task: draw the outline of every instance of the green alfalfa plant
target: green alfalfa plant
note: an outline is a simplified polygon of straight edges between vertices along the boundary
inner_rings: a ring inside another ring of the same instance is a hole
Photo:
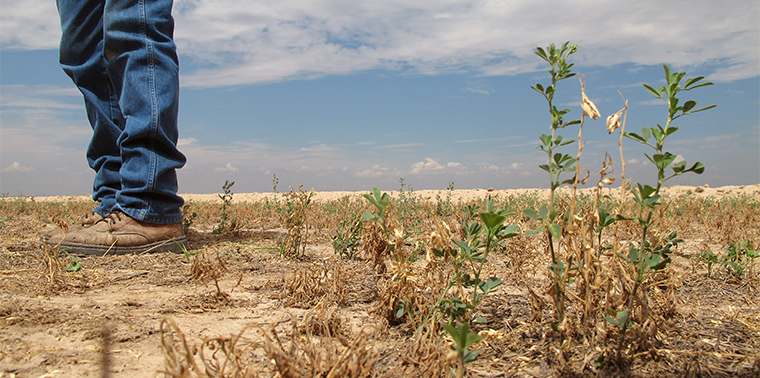
[[[443,329],[451,336],[455,343],[452,347],[456,352],[460,363],[456,376],[461,377],[464,373],[464,366],[477,358],[479,351],[472,351],[467,348],[480,340],[480,336],[469,328],[470,322],[483,324],[488,320],[484,318],[470,318],[472,313],[487,295],[503,283],[498,277],[483,278],[482,274],[489,255],[508,239],[517,236],[519,225],[505,225],[508,216],[515,214],[511,211],[496,209],[492,198],[488,198],[485,203],[485,211],[479,211],[479,206],[473,205],[466,208],[461,224],[465,240],[457,240],[451,239],[450,229],[442,222],[437,231],[431,234],[429,249],[433,256],[440,259],[440,264],[450,264],[450,272],[447,283],[429,314],[434,320],[439,312],[449,317]]]
[[[182,208],[183,220],[182,225],[184,234],[187,235],[190,228],[198,216],[197,212],[192,211],[192,203],[193,202],[189,201],[184,204]]]
[[[372,222],[376,222],[380,227],[386,238],[388,238],[388,221],[386,215],[391,205],[392,200],[389,194],[383,193],[377,188],[373,188],[373,192],[370,194],[364,194],[363,197],[373,205],[377,210],[375,213],[367,211],[362,214],[362,218]]]
[[[620,362],[626,331],[632,327],[634,321],[642,324],[646,322],[647,312],[646,296],[639,292],[649,274],[664,269],[671,261],[670,255],[674,247],[683,241],[677,237],[677,231],[673,231],[653,243],[650,240],[650,232],[656,208],[662,204],[660,190],[666,181],[689,172],[700,174],[704,172],[704,164],[697,162],[689,167],[685,159],[665,150],[665,140],[679,129],[671,124],[681,117],[713,108],[718,105],[696,108],[697,101],[689,100],[682,103],[678,97],[678,93],[712,85],[712,82],[703,82],[703,76],[687,79],[682,83],[686,72],[673,72],[668,65],[664,65],[666,85],[657,88],[644,84],[644,89],[658,99],[664,100],[667,105],[667,119],[664,127],[657,123],[657,127],[643,127],[640,133],[622,132],[625,137],[634,140],[651,148],[654,154],[645,153],[646,158],[657,168],[656,186],[638,183],[633,191],[634,199],[638,209],[633,218],[640,226],[641,232],[638,244],[631,244],[626,255],[617,251],[618,256],[629,264],[634,273],[634,285],[624,309],[620,311],[610,310],[609,322],[619,327],[620,336],[617,354]],[[640,318],[636,319],[634,311],[637,302],[642,309]]]
[[[490,293],[497,287],[502,284],[501,280],[495,277],[491,277],[484,280],[482,276],[482,270],[487,261],[488,255],[507,239],[517,236],[518,225],[505,225],[506,217],[515,214],[509,211],[495,209],[493,199],[489,197],[486,201],[486,211],[478,211],[479,207],[471,206],[465,209],[466,214],[460,223],[466,240],[450,240],[456,247],[452,246],[445,242],[440,242],[430,247],[435,256],[443,258],[451,264],[452,272],[447,285],[436,304],[436,309],[449,316],[448,323],[452,324],[456,321],[464,322],[472,320],[467,315]],[[460,298],[455,296],[448,296],[449,289],[456,286],[458,293],[468,293]],[[480,323],[486,319],[473,319]]]
[[[454,190],[454,182],[449,182],[449,183],[445,191],[445,195],[436,194],[436,202],[435,215],[438,216],[447,217],[453,215],[455,211],[452,201],[452,194]]]
[[[219,223],[212,231],[215,234],[223,234],[228,231],[230,231],[230,226],[233,219],[230,216],[227,211],[231,204],[233,197],[233,193],[230,188],[236,183],[234,181],[230,182],[226,180],[222,187],[222,194],[216,194],[222,200],[221,211],[221,215]]]
[[[565,283],[569,266],[561,260],[555,248],[554,240],[561,240],[564,220],[558,218],[559,212],[556,208],[555,197],[555,191],[561,184],[575,184],[578,178],[576,163],[577,159],[566,153],[557,152],[558,148],[572,144],[574,140],[564,138],[558,131],[572,125],[581,124],[580,120],[565,121],[564,117],[569,113],[570,109],[559,109],[554,104],[554,97],[559,81],[575,76],[571,69],[574,64],[568,62],[569,56],[577,51],[577,45],[567,42],[558,48],[552,43],[545,49],[537,46],[535,54],[545,61],[550,64],[551,84],[545,87],[541,84],[530,87],[539,93],[547,100],[551,121],[551,134],[541,134],[538,149],[547,154],[547,163],[539,166],[550,175],[550,195],[549,206],[542,205],[538,210],[530,209],[523,210],[524,215],[540,222],[540,226],[527,232],[528,236],[538,233],[546,234],[548,248],[552,263],[549,268],[552,273],[554,284],[553,295],[556,319],[551,325],[556,331],[563,327],[565,319]],[[561,178],[566,173],[574,174],[569,178]]]
[[[359,244],[361,237],[363,224],[361,215],[349,215],[343,219],[337,225],[337,230],[336,234],[332,236],[332,245],[335,253],[351,259],[355,255],[359,248]]]
[[[695,255],[687,254],[683,256],[689,259],[694,259],[706,265],[708,270],[707,277],[710,278],[712,274],[712,267],[717,264],[724,269],[729,276],[735,279],[741,279],[748,275],[753,278],[754,272],[754,262],[760,255],[753,245],[752,241],[746,240],[736,242],[731,242],[726,248],[726,252],[722,254],[716,254],[709,249],[701,251]]]
[[[726,253],[720,261],[721,265],[725,268],[731,277],[738,279],[742,279],[748,274],[752,277],[754,274],[754,262],[760,255],[751,241],[747,240],[737,242],[733,242],[728,245]]]
[[[453,372],[453,375],[458,378],[464,377],[465,371],[465,364],[475,361],[480,353],[480,350],[473,350],[467,349],[472,345],[476,344],[482,340],[482,337],[477,333],[470,331],[469,323],[465,322],[456,322],[456,324],[444,324],[443,327],[446,332],[451,336],[454,342],[451,346],[459,361],[456,372]]]

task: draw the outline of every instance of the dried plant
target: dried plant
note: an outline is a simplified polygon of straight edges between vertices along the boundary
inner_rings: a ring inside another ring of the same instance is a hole
[[[189,269],[189,273],[194,281],[201,284],[205,284],[210,281],[213,281],[217,290],[216,295],[219,298],[227,298],[229,295],[222,290],[219,284],[219,281],[228,270],[228,268],[217,251],[214,258],[209,257],[209,251],[204,249],[192,256],[192,262]]]
[[[303,185],[299,185],[297,193],[291,187],[286,196],[285,206],[281,211],[281,219],[286,230],[286,234],[280,245],[280,251],[281,255],[286,256],[296,257],[304,255],[308,236],[307,212],[311,203],[311,199],[314,193],[313,189],[307,192],[303,190]]]
[[[39,288],[44,292],[53,293],[61,291],[68,287],[69,283],[66,276],[67,266],[64,262],[59,251],[60,245],[52,246],[43,240],[33,256],[39,263],[39,269],[45,279],[44,285]],[[59,224],[64,232],[68,229],[64,223]]]
[[[375,336],[374,327],[365,327],[347,343],[336,338],[329,332],[331,327],[328,323],[320,326],[301,326],[293,319],[288,337],[288,342],[283,342],[275,331],[266,334],[263,349],[267,356],[274,364],[278,375],[283,378],[318,377],[334,378],[341,377],[371,377],[379,357],[379,353],[374,346]],[[310,332],[316,329],[329,334],[315,335]],[[307,316],[311,319],[325,319],[322,315]],[[326,323],[332,322],[327,318]],[[317,307],[317,311],[323,311]]]
[[[300,267],[290,276],[285,279],[285,287],[286,305],[296,307],[309,308],[326,298],[332,303],[339,305],[344,305],[346,300],[347,292],[346,284],[348,277],[346,267],[335,260],[330,260],[326,262],[318,264],[312,264]]]
[[[256,325],[250,325],[245,327],[237,334],[230,337],[215,337],[205,339],[201,342],[187,339],[174,320],[170,318],[164,318],[161,323],[160,330],[161,346],[164,357],[165,370],[159,372],[174,378],[210,378],[214,377],[237,378],[251,378],[259,376],[257,367],[252,363],[256,360],[254,351],[262,346],[260,340],[265,332],[271,331],[275,327],[271,324],[267,331]],[[244,334],[250,329],[255,329],[259,331],[257,336],[253,340],[245,339]]]

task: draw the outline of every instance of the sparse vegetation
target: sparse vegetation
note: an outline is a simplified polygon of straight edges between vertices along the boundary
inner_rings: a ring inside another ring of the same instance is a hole
[[[383,214],[394,249],[380,260],[387,270],[379,275],[373,255],[358,250],[352,259],[336,258],[331,244],[341,221],[334,214],[356,217],[369,210],[374,217],[381,210],[365,198],[322,200],[315,194],[306,213],[309,237],[310,248],[297,260],[280,258],[279,245],[286,232],[270,200],[233,203],[228,209],[244,227],[222,238],[212,233],[221,216],[218,201],[191,201],[196,216],[189,235],[193,255],[155,254],[135,256],[75,257],[83,268],[66,272],[72,261],[64,254],[55,256],[36,245],[35,231],[50,219],[68,219],[63,213],[79,214],[92,207],[89,201],[50,204],[38,201],[19,206],[15,198],[0,202],[0,215],[12,219],[3,225],[0,258],[0,286],[16,300],[0,306],[5,332],[31,332],[49,327],[64,329],[63,340],[78,340],[89,331],[100,335],[101,323],[86,321],[88,314],[115,314],[113,350],[128,350],[143,342],[147,350],[161,344],[175,361],[155,370],[176,371],[184,364],[187,374],[199,376],[189,359],[193,357],[200,372],[227,361],[224,372],[240,371],[275,372],[292,365],[305,370],[310,358],[319,358],[318,371],[329,372],[340,358],[349,358],[359,371],[371,370],[375,376],[428,376],[500,374],[619,374],[623,368],[616,361],[623,307],[628,300],[619,284],[633,284],[633,277],[609,282],[626,263],[613,251],[626,241],[636,241],[637,222],[608,220],[620,214],[630,219],[639,206],[630,195],[622,202],[600,190],[578,191],[577,206],[585,214],[576,233],[592,246],[567,289],[567,336],[562,346],[548,324],[555,320],[548,289],[554,285],[550,275],[541,274],[552,262],[545,252],[546,238],[509,229],[517,235],[491,247],[486,259],[474,258],[459,265],[463,291],[459,291],[454,257],[461,259],[459,241],[482,254],[487,235],[469,238],[467,229],[487,230],[479,213],[515,212],[497,224],[507,227],[511,222],[524,230],[534,229],[540,222],[522,215],[524,210],[546,206],[548,198],[533,190],[517,195],[501,191],[492,192],[492,211],[483,199],[452,202],[460,220],[446,227],[442,218],[435,219],[438,200],[417,200],[413,207],[423,221],[421,239],[407,234],[396,237],[395,205],[390,195]],[[699,193],[669,195],[665,187],[657,210],[667,221],[654,222],[650,229],[656,236],[677,228],[684,241],[670,255],[672,262],[643,281],[651,324],[657,324],[657,333],[650,336],[646,353],[637,349],[638,322],[628,329],[622,353],[629,376],[675,376],[687,369],[711,369],[716,376],[755,375],[760,342],[758,271],[752,264],[760,231],[760,193],[714,197]],[[64,304],[81,302],[81,291],[120,290],[128,285],[151,288],[144,296],[115,297],[113,304],[99,299],[97,307]],[[708,248],[727,263],[715,263],[708,278],[708,267],[693,256]],[[155,318],[178,318],[177,329],[165,322],[163,343],[151,330],[156,328]],[[558,189],[555,199],[559,209],[570,209],[572,190]],[[3,365],[16,367],[23,354],[3,354]],[[735,278],[729,269],[728,260],[744,266],[744,276]],[[484,293],[481,287],[492,277],[503,282]],[[62,299],[61,305],[36,299],[39,294]],[[439,256],[426,246],[454,250]],[[113,354],[114,366],[130,355]],[[235,318],[238,311],[251,307],[246,318]],[[98,360],[82,348],[80,359]],[[725,335],[720,344],[714,343],[711,335]],[[359,248],[369,241],[362,232]],[[601,229],[592,226],[599,213]],[[453,198],[460,198],[465,191],[454,191]],[[140,312],[122,312],[140,305]],[[192,326],[199,321],[208,331]],[[29,351],[31,344],[13,350]],[[556,350],[566,348],[560,360]],[[80,344],[66,341],[68,349]],[[480,284],[475,283],[481,265]],[[256,310],[258,304],[272,310]],[[473,292],[482,297],[473,302]]]
[[[760,239],[760,185],[746,194],[707,195],[704,188],[669,192],[664,183],[680,174],[705,170],[700,163],[691,164],[664,149],[664,141],[678,129],[670,123],[680,117],[711,108],[696,109],[696,101],[679,102],[678,93],[707,85],[700,76],[681,83],[685,75],[665,66],[666,86],[643,88],[669,104],[666,126],[646,127],[639,133],[625,132],[627,105],[606,120],[610,134],[620,128],[618,144],[622,158],[624,137],[648,145],[655,153],[646,156],[657,169],[657,184],[629,184],[622,166],[619,194],[610,187],[616,180],[611,157],[605,156],[594,188],[578,189],[591,175],[580,167],[584,123],[601,115],[585,93],[585,80],[581,74],[581,120],[565,121],[570,109],[559,110],[553,102],[559,81],[574,76],[569,58],[578,48],[570,43],[535,50],[551,66],[551,84],[532,86],[548,101],[552,135],[541,134],[539,149],[547,154],[547,163],[539,167],[550,175],[550,189],[515,192],[490,190],[477,198],[459,196],[452,184],[434,199],[419,197],[402,178],[400,190],[390,193],[377,189],[350,197],[322,199],[312,190],[277,194],[278,178],[273,176],[273,194],[259,201],[232,201],[232,182],[226,181],[218,201],[187,201],[184,224],[192,251],[134,256],[69,256],[57,247],[39,242],[36,234],[43,224],[56,223],[64,232],[77,214],[92,209],[92,201],[47,204],[27,197],[0,197],[0,290],[8,300],[0,301],[0,363],[8,368],[0,374],[41,375],[47,365],[64,366],[68,375],[91,375],[99,368],[88,361],[110,361],[101,368],[124,366],[125,375],[136,376],[129,368],[144,351],[160,349],[163,365],[141,374],[177,377],[277,377],[654,376],[760,376],[760,274],[755,267]],[[578,125],[578,141],[563,138],[560,131]],[[97,338],[104,338],[99,351],[77,347]],[[577,142],[576,156],[559,150]],[[216,291],[199,294],[212,280]],[[45,352],[45,363],[28,362]]]

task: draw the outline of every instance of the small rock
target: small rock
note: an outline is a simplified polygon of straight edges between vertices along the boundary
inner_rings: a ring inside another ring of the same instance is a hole
[[[705,184],[704,187],[705,188],[710,188],[709,184]]]
[[[700,187],[696,187],[694,191],[697,193],[700,193],[704,192],[704,188]]]
[[[493,188],[488,188],[487,190],[488,192],[492,192],[496,190]]]

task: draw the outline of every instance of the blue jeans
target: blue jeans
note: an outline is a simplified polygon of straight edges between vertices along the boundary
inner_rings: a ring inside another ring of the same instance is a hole
[[[87,151],[88,164],[96,173],[93,186],[93,199],[100,203],[94,210],[102,216],[117,209],[137,220],[154,223],[176,223],[182,221],[181,208],[184,200],[177,194],[178,188],[176,170],[185,164],[187,158],[177,149],[178,129],[177,121],[179,91],[178,60],[173,37],[174,22],[171,13],[173,0],[56,0],[63,30],[60,48],[60,64],[83,94],[89,121],[93,129],[93,136]]]

